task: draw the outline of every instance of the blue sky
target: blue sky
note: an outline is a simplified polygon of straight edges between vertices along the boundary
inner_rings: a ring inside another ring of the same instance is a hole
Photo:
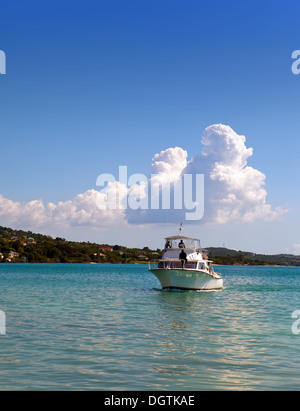
[[[246,136],[246,147],[253,147],[253,156],[249,158],[248,164],[266,175],[267,200],[273,207],[284,206],[290,210],[281,219],[271,222],[231,223],[209,227],[197,223],[189,229],[193,235],[199,233],[205,245],[225,245],[230,247],[271,253],[293,251],[294,245],[300,243],[299,226],[299,133],[300,77],[291,73],[292,51],[300,48],[299,21],[300,4],[296,1],[185,1],[181,0],[139,1],[128,0],[68,1],[30,1],[9,1],[1,6],[0,49],[5,51],[7,58],[7,74],[0,76],[1,195],[14,202],[28,202],[41,198],[45,204],[68,201],[89,189],[96,189],[96,177],[103,172],[117,175],[119,165],[127,165],[129,172],[149,174],[153,155],[171,147],[180,147],[188,152],[188,160],[202,152],[201,135],[207,126],[221,123],[230,126],[237,134]],[[85,228],[53,229],[40,227],[36,230],[62,235],[68,238],[133,245],[161,246],[160,237],[175,227],[148,227],[146,240],[143,229],[132,226],[121,229],[104,229],[99,232]]]

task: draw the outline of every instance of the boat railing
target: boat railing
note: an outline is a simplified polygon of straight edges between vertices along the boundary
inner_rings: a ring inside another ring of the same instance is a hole
[[[157,261],[149,261],[148,264],[149,270],[157,269],[159,263],[158,259]]]
[[[163,260],[165,261],[160,260],[160,261],[153,262],[149,262],[149,269],[183,269],[181,268],[188,269],[197,269],[197,261],[187,261],[182,264],[181,260],[176,261],[172,260]]]

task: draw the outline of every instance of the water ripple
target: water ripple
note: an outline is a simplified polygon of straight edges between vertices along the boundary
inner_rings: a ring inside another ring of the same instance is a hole
[[[18,265],[0,264],[0,280],[1,286],[0,307],[7,315],[7,334],[0,337],[0,390],[236,390],[272,390],[297,388],[300,375],[299,337],[291,333],[292,312],[300,307],[300,269],[265,267],[217,267],[224,277],[225,287],[224,291],[206,293],[179,291],[161,291],[155,277],[148,273],[145,266],[127,265]]]

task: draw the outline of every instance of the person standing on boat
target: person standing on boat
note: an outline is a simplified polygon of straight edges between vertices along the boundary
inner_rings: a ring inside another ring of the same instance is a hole
[[[165,245],[165,249],[171,248],[171,243],[168,239]]]
[[[182,250],[179,256],[179,258],[181,261],[182,269],[184,266],[184,265],[187,261],[187,255],[185,251],[183,250]]]
[[[185,248],[185,245],[182,239],[179,244],[179,248]]]

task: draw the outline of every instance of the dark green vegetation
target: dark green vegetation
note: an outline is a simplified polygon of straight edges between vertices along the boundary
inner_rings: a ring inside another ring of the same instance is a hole
[[[162,254],[160,250],[151,250],[147,247],[140,249],[122,247],[118,245],[96,244],[97,243],[67,241],[62,238],[53,238],[49,236],[18,230],[13,230],[9,228],[0,227],[0,262],[58,263],[141,263],[159,258]]]
[[[0,227],[0,262],[35,263],[143,263],[160,258],[162,254],[162,250],[152,250],[147,247],[140,248],[129,248],[118,245],[99,244],[87,242],[79,242],[67,241],[62,238],[53,238],[45,235],[19,230],[14,230],[10,228]],[[215,264],[230,265],[238,264],[249,265],[279,265],[300,266],[300,256],[296,256],[288,254],[270,255],[255,254],[253,253],[220,248],[211,247],[206,249],[208,253],[209,258],[213,260]]]
[[[209,259],[213,260],[215,264],[228,265],[270,265],[293,266],[300,266],[300,256],[297,256],[290,254],[267,255],[241,251],[227,249],[225,248],[219,248],[211,247],[206,249],[208,253]]]

